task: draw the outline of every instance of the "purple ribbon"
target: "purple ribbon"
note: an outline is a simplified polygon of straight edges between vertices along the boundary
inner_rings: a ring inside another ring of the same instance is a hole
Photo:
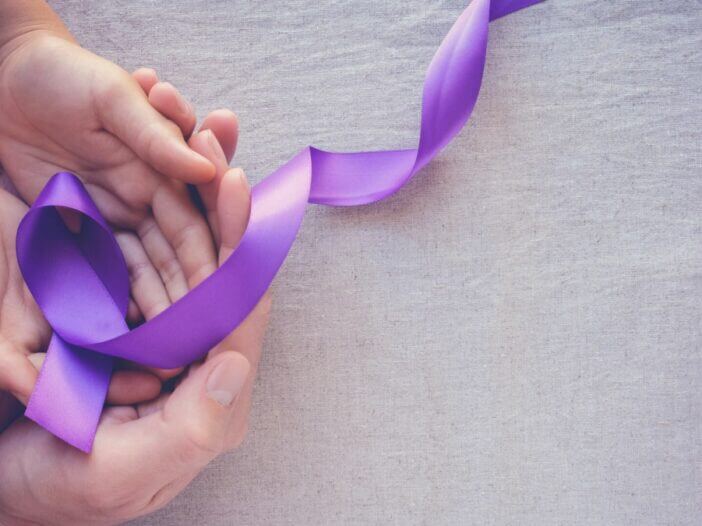
[[[85,452],[90,452],[109,383],[114,357],[160,368],[182,367],[200,358],[242,322],[268,288],[296,237],[307,203],[342,206],[360,205],[380,200],[397,191],[448,144],[468,120],[478,96],[485,62],[489,21],[543,0],[477,0],[473,0],[448,33],[428,67],[423,94],[420,139],[416,149],[333,154],[309,146],[253,188],[249,223],[238,248],[215,273],[157,317],[130,331],[124,321],[129,299],[129,280],[125,262],[111,231],[79,180],[70,173],[58,173],[50,180],[18,227],[17,250],[20,269],[30,290],[54,332],[36,385],[25,414],[55,435]],[[54,207],[69,208],[83,214],[83,228],[78,236],[68,232]]]

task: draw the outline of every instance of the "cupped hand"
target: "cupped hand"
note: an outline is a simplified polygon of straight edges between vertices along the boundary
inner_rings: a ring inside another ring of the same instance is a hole
[[[27,210],[26,204],[4,190],[0,190],[0,433],[13,422],[22,411],[33,389],[41,362],[51,334],[50,329],[25,284],[17,264],[15,248],[15,238],[18,225]],[[161,383],[157,377],[144,371],[127,369],[114,372],[108,394],[107,403],[132,403],[156,397],[161,389]]]
[[[221,453],[239,445],[246,431],[253,383],[270,306],[267,294],[244,322],[200,363],[191,366],[173,392],[163,394],[153,401],[132,406],[127,404],[108,407],[104,412],[89,456],[60,441],[32,422],[22,418],[14,422],[0,437],[0,524],[115,524],[160,508],[182,490],[208,462]],[[228,168],[223,149],[210,152],[209,132],[200,132],[191,139],[193,149],[204,152],[217,166],[216,179],[200,190],[204,204],[216,226],[214,230],[220,250],[219,259],[223,262],[238,244],[248,222],[250,191],[242,171]],[[36,307],[23,286],[15,263],[10,272],[13,294],[19,298],[16,309],[36,313]],[[11,222],[4,218],[0,223],[16,223],[24,212],[23,205],[3,194],[0,210],[10,210],[5,204],[12,204]],[[3,241],[7,258],[14,261],[14,227],[8,226],[12,233],[9,241]],[[33,370],[26,368],[27,384],[32,382]],[[48,328],[41,326],[43,338],[48,337]],[[36,326],[27,329],[27,334],[36,334]]]
[[[192,108],[172,85],[160,81],[151,70],[140,70],[132,76],[116,65],[80,47],[65,32],[42,30],[23,33],[0,49],[0,161],[20,196],[31,204],[51,176],[58,171],[69,171],[79,175],[103,215],[118,233],[118,240],[138,281],[140,300],[130,305],[130,320],[135,321],[142,315],[150,317],[184,295],[191,286],[217,267],[217,256],[206,221],[191,200],[185,182],[203,184],[215,177],[215,167],[207,158],[188,147],[186,140],[195,127],[195,115]],[[225,149],[233,153],[236,141],[236,123],[231,112],[219,111],[206,118],[206,126],[214,129],[223,121],[228,131],[219,134]],[[78,218],[67,217],[69,225]],[[149,312],[135,308],[138,303]]]

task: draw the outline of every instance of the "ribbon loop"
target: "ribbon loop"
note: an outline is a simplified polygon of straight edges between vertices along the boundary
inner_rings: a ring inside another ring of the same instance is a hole
[[[67,341],[95,343],[118,336],[129,330],[124,320],[129,300],[129,279],[125,261],[112,233],[80,182],[74,175],[64,172],[55,175],[20,224],[17,235],[18,261],[25,281],[54,331]],[[72,235],[59,216],[56,206],[82,214],[81,233]]]

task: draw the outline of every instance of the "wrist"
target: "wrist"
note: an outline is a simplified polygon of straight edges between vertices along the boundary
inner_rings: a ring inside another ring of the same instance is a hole
[[[43,0],[24,0],[20,2],[8,2],[0,3],[0,66],[6,58],[25,43],[38,36],[50,35],[62,38],[73,42],[75,41],[66,27],[59,18]]]

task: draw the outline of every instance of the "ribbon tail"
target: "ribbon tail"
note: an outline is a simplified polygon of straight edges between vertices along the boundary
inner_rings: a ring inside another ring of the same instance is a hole
[[[490,8],[490,21],[498,19],[517,11],[531,6],[546,1],[544,0],[492,0]]]
[[[62,440],[87,453],[91,451],[97,427],[111,377],[113,361],[111,357],[92,352],[73,346],[54,334],[47,350],[47,355],[35,387],[26,409],[25,416],[34,421]]]

